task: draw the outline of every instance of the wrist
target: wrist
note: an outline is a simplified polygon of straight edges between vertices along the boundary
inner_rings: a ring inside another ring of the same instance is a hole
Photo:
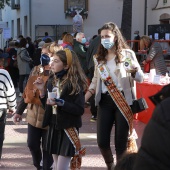
[[[87,90],[92,96],[94,94],[92,90]]]

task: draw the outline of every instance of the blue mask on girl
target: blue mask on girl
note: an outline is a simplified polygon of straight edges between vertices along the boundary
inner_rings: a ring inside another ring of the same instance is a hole
[[[115,44],[112,38],[108,38],[104,39],[101,39],[101,44],[102,44],[104,48],[109,49],[111,49],[114,45]]]

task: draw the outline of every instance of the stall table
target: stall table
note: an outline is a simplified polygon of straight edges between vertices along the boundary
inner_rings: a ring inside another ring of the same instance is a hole
[[[149,96],[151,96],[155,94],[159,91],[161,90],[164,85],[153,84],[145,83],[137,83],[136,86],[137,94],[137,98],[141,98],[141,97],[145,98],[146,101],[148,105],[148,109],[146,109],[146,110],[139,113],[136,118],[139,120],[144,123],[148,123],[148,122],[150,119],[152,115],[153,111],[155,107],[153,103],[150,101]]]

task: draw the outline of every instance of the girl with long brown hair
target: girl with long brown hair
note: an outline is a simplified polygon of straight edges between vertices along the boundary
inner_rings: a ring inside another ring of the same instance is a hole
[[[70,139],[73,139],[69,135],[69,130],[71,129],[78,134],[77,131],[82,126],[82,122],[81,117],[84,112],[84,102],[85,104],[84,96],[84,92],[87,87],[86,77],[80,65],[76,54],[68,49],[64,49],[66,50],[61,50],[55,53],[52,60],[51,65],[51,70],[53,73],[49,79],[47,85],[47,90],[48,94],[54,93],[55,97],[46,97],[47,95],[44,82],[40,77],[34,83],[39,90],[42,103],[46,104],[46,117],[44,120],[44,126],[49,125],[49,132],[47,138],[47,150],[52,153],[56,170],[58,169],[67,170],[70,162],[71,158],[75,156],[75,149],[74,142]]]
[[[129,128],[129,124],[127,120],[128,114],[130,114],[129,118],[132,118],[128,121],[132,122],[133,118],[133,114],[128,105],[131,105],[133,100],[132,97],[133,93],[135,90],[135,85],[134,80],[137,81],[142,82],[143,78],[143,73],[137,60],[134,51],[130,50],[123,37],[119,29],[116,24],[110,22],[103,25],[101,29],[101,44],[98,50],[97,55],[94,56],[95,63],[95,67],[94,76],[87,92],[85,96],[85,102],[95,93],[95,103],[98,107],[97,126],[97,140],[99,148],[107,166],[108,170],[114,170],[114,162],[110,142],[111,133],[114,122],[115,124],[115,146],[117,161],[121,158],[123,153],[126,151],[127,145]],[[125,62],[128,57],[133,63],[133,68],[127,69],[126,68]],[[124,107],[119,106],[121,101],[128,111],[126,116],[124,112]]]

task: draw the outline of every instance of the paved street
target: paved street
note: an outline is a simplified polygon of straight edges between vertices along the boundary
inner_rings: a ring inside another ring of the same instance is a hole
[[[23,120],[22,124],[18,125],[14,125],[10,116],[8,116],[6,128],[6,133],[3,151],[2,159],[0,162],[0,169],[11,170],[35,170],[34,166],[32,165],[32,161],[30,153],[26,143],[27,137],[27,124]],[[96,139],[96,123],[90,121],[91,114],[90,113],[89,108],[86,108],[83,117],[83,125],[81,129],[80,130],[80,136],[82,144],[83,145],[87,148],[87,153],[85,157],[83,157],[82,170],[105,170],[106,168],[104,161],[101,155],[97,146]],[[140,145],[141,138],[145,125],[143,123],[136,120],[134,120],[134,125],[138,134],[139,137],[137,141],[138,145],[139,147]],[[112,140],[111,144],[112,144],[113,153],[115,153],[114,149],[113,132],[112,134]]]

